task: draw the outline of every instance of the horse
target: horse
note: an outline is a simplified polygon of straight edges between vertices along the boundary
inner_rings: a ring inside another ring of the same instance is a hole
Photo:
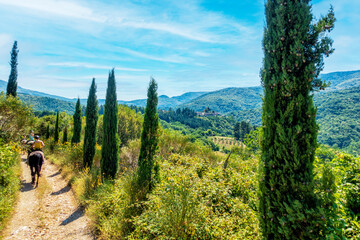
[[[34,151],[29,155],[29,159],[28,162],[30,167],[32,179],[32,182],[31,182],[34,186],[35,182],[35,175],[37,175],[36,184],[36,188],[38,185],[39,177],[41,176],[40,174],[42,165],[43,163],[43,153],[40,151]]]

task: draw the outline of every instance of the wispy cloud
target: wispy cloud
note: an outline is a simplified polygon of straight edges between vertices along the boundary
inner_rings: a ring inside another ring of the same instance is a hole
[[[114,67],[115,67],[115,69],[119,70],[137,72],[141,72],[148,71],[145,69],[139,69],[131,68],[117,67],[113,66],[113,67],[109,66],[93,64],[89,63],[79,62],[52,62],[54,63],[49,63],[48,66],[52,66],[69,67],[87,68],[92,69],[105,69],[109,70]]]
[[[51,14],[60,15],[66,17],[82,19],[97,22],[103,22],[107,19],[105,17],[97,16],[95,15],[93,10],[87,7],[81,5],[74,2],[59,0],[60,1],[48,0],[33,0],[29,1],[17,0],[0,0],[0,4],[29,9],[37,11],[45,12]]]

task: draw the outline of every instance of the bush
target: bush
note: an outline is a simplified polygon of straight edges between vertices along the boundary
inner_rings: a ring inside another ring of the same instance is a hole
[[[16,195],[20,187],[20,183],[19,174],[20,174],[19,157],[20,149],[16,145],[11,143],[7,145],[3,144],[0,138],[0,232],[4,226],[4,222],[11,212],[15,203]]]

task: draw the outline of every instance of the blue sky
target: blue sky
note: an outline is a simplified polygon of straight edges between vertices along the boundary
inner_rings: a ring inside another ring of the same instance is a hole
[[[92,77],[96,78],[98,98],[104,98],[108,73],[111,68],[115,66],[117,86],[118,99],[127,100],[145,98],[150,76],[154,77],[159,85],[158,93],[173,96],[192,91],[210,91],[228,87],[237,87],[256,86],[260,84],[259,73],[263,56],[261,43],[264,23],[264,0],[188,0],[184,1],[174,0],[72,0],[0,0],[0,79],[7,80],[10,71],[9,62],[11,48],[14,40],[18,40],[19,54],[19,71],[18,84],[22,87],[71,98],[79,97],[86,98]],[[360,69],[360,0],[313,0],[313,11],[316,17],[326,13],[331,3],[334,7],[337,21],[331,36],[334,40],[335,53],[326,60],[324,72],[355,70]]]

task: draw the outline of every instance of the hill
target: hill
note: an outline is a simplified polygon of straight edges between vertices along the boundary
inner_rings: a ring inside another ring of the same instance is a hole
[[[257,87],[239,88],[229,88],[223,89],[205,94],[187,103],[179,105],[180,108],[188,108],[192,109],[196,111],[201,111],[208,107],[213,110],[222,114],[226,114],[230,112],[235,111],[254,109],[261,107],[261,103],[262,104],[260,95],[263,91],[261,86]]]
[[[327,88],[327,90],[339,90],[351,88],[356,87],[360,87],[360,69],[356,71],[334,72],[326,74],[322,74],[321,77],[323,80],[328,81],[332,84]]]
[[[68,104],[71,103],[76,103],[77,97],[72,99],[54,95],[44,93],[23,88],[18,85],[18,91],[19,97],[34,106],[34,110],[39,111],[45,110],[54,111],[58,110],[61,111],[65,111],[69,113],[73,112],[74,108],[69,106],[75,106],[75,104]],[[166,110],[171,108],[175,108],[180,105],[184,103],[188,102],[206,93],[207,92],[188,92],[179,96],[169,97],[165,95],[159,96],[158,108]],[[131,105],[141,107],[145,107],[147,99],[140,99],[136,100],[128,101],[118,100],[119,104]],[[6,92],[7,82],[0,79],[0,92],[2,91]],[[105,105],[105,99],[97,99],[100,105]],[[87,99],[80,99],[82,105],[87,105]],[[56,101],[49,100],[51,99],[60,100]],[[56,107],[56,102],[59,104]]]
[[[18,95],[21,100],[32,106],[33,110],[38,111],[54,111],[54,112],[58,110],[61,112],[66,112],[69,114],[73,114],[73,113],[75,109],[75,102],[66,101],[50,97],[36,96],[20,93]]]

